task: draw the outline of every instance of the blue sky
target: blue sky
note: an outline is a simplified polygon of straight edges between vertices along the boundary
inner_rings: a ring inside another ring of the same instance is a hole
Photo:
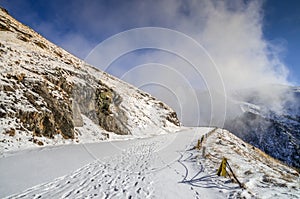
[[[178,1],[119,1],[115,0],[107,1],[83,0],[64,1],[58,0],[47,1],[39,0],[2,0],[0,5],[6,8],[13,17],[31,27],[51,41],[62,47],[81,58],[84,59],[87,55],[98,43],[119,32],[137,27],[152,26],[164,27],[181,31],[192,37],[196,36],[198,32],[196,24],[200,27],[205,25],[207,17],[205,14],[199,15],[197,9],[204,14],[207,10],[201,10],[201,4],[185,3]],[[296,0],[282,1],[275,1],[267,0],[255,10],[262,17],[260,25],[261,27],[263,40],[274,47],[271,51],[276,51],[274,55],[290,70],[288,81],[300,85],[300,58],[299,54],[300,50],[300,2]],[[226,10],[227,16],[232,16],[236,10],[242,13],[245,6],[249,1],[227,1]],[[221,26],[220,30],[225,27]]]
[[[272,42],[278,43],[282,43],[284,49],[282,54],[282,58],[288,67],[290,71],[291,75],[290,79],[297,81],[298,86],[300,82],[300,11],[300,1],[294,0],[282,1],[270,0],[265,2],[264,9],[264,34],[265,38]]]

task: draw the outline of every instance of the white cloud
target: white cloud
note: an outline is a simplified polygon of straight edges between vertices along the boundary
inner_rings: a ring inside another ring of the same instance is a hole
[[[225,113],[219,114],[224,105],[223,88],[219,85],[224,82],[226,93],[230,97],[232,91],[248,88],[256,88],[260,94],[262,101],[274,102],[272,106],[280,109],[282,89],[272,90],[272,87],[264,85],[277,84],[287,84],[288,70],[281,61],[279,55],[279,47],[266,41],[263,34],[263,13],[261,1],[255,0],[251,1],[233,0],[220,1],[216,0],[184,1],[185,0],[143,1],[136,0],[134,1],[111,1],[107,2],[91,1],[76,1],[71,6],[70,19],[76,28],[83,32],[65,34],[60,41],[63,47],[82,58],[92,48],[97,37],[101,40],[125,30],[138,27],[153,26],[168,28],[179,31],[191,37],[204,47],[212,59],[212,61],[204,51],[194,51],[190,44],[181,39],[171,38],[167,35],[156,35],[162,45],[169,45],[168,40],[172,40],[172,49],[180,49],[181,54],[185,54],[197,64],[193,66],[185,60],[171,52],[153,51],[147,51],[132,53],[125,55],[111,65],[110,72],[120,77],[131,68],[145,64],[143,70],[133,70],[126,77],[126,81],[136,85],[149,82],[161,83],[176,94],[182,107],[181,111],[172,95],[162,88],[154,90],[159,86],[142,87],[172,105],[182,114],[184,123],[190,125],[198,124],[198,114],[200,110],[200,118],[206,123],[212,119],[212,124],[220,124]],[[123,41],[114,46],[116,49],[99,54],[108,58],[122,48],[127,49],[134,48],[141,39],[138,34],[127,41]],[[160,70],[146,63],[158,63],[170,67],[182,75],[186,79],[181,79],[170,70]],[[195,87],[197,90],[210,88],[210,96],[202,92],[202,97],[196,103],[193,95]],[[229,107],[231,116],[238,114],[233,107]],[[214,67],[215,63],[223,81],[222,83]],[[93,40],[85,35],[84,31],[92,35]],[[100,62],[95,64],[100,66],[104,63]],[[197,70],[202,72],[197,75]]]

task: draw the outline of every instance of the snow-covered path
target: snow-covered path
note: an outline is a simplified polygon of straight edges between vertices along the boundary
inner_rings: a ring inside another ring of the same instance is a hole
[[[70,174],[59,178],[51,182],[34,187],[17,196],[18,197],[37,198],[41,197],[52,198],[81,198],[85,197],[92,198],[96,197],[111,198],[116,198],[125,197],[129,198],[137,194],[141,197],[144,198],[152,193],[151,186],[150,170],[150,163],[153,150],[153,145],[145,144],[140,144],[126,150],[119,155],[102,160],[97,160]]]
[[[23,179],[23,186],[16,186],[14,190],[13,184],[6,183],[1,177],[5,174],[0,173],[2,197],[13,194],[11,197],[16,198],[64,198],[68,197],[73,198],[223,198],[229,195],[229,193],[237,189],[236,184],[230,183],[226,185],[215,177],[215,173],[209,173],[203,167],[199,158],[190,149],[194,146],[190,146],[204,134],[212,130],[211,128],[196,128],[177,133],[158,136],[152,138],[131,140],[109,143],[103,143],[80,145],[73,145],[71,150],[64,146],[57,148],[49,148],[46,150],[19,154],[20,157],[15,159],[20,168],[6,168],[10,172],[10,176],[6,174],[6,179],[10,177],[12,182],[17,182],[21,178],[12,171],[18,169],[23,170],[25,176],[34,176],[31,178]],[[39,166],[35,160],[31,159],[31,168],[22,167],[27,156],[37,155],[41,153],[49,154],[54,162],[48,164],[48,173],[38,170]],[[78,156],[77,163],[73,159],[72,166],[60,158],[55,161],[55,156],[51,155],[54,151],[58,156],[64,154],[67,160],[73,154],[76,148]],[[54,167],[55,169],[60,168],[66,173],[61,177],[55,177],[55,171],[50,169]],[[45,180],[43,184],[35,179],[46,179],[38,176],[48,176],[53,178]],[[16,156],[7,157],[7,162],[13,161],[11,159]],[[0,159],[1,163],[6,163],[6,158]],[[78,166],[76,171],[72,168]],[[32,187],[33,181],[36,186]]]

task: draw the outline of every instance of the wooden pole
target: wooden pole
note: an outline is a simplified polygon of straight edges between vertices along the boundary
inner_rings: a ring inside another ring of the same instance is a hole
[[[240,181],[238,180],[230,166],[228,162],[226,162],[226,164],[228,167],[234,178],[241,188],[245,188],[244,187]]]

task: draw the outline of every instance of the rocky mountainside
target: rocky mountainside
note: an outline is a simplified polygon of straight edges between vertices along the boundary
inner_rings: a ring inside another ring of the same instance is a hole
[[[285,91],[283,96],[281,96],[283,104],[282,110],[279,112],[275,111],[266,103],[261,101],[255,92],[247,90],[247,94],[251,93],[252,98],[245,102],[239,104],[244,113],[232,120],[226,122],[225,127],[236,135],[252,145],[257,147],[273,157],[282,161],[293,167],[300,168],[300,89],[297,87],[286,87],[273,85],[273,89],[284,89]]]
[[[293,167],[300,168],[300,88],[296,87],[280,85],[267,85],[257,88],[251,88],[234,91],[228,96],[225,123],[221,127],[226,129],[240,138],[265,152],[276,159],[280,160]],[[201,117],[200,125],[205,126],[211,125],[210,122],[212,116],[210,106],[210,93],[198,91],[197,95],[199,102]],[[278,107],[275,106],[277,103]]]
[[[10,16],[5,9],[0,9],[0,16],[0,135],[0,149],[1,153],[10,149],[33,145],[43,145],[49,143],[71,140],[78,142],[84,137],[83,131],[96,139],[105,139],[114,134],[137,136],[147,136],[163,132],[168,127],[175,127],[180,125],[175,112],[166,105],[147,94],[89,65],[48,41],[30,28],[22,24]]]

